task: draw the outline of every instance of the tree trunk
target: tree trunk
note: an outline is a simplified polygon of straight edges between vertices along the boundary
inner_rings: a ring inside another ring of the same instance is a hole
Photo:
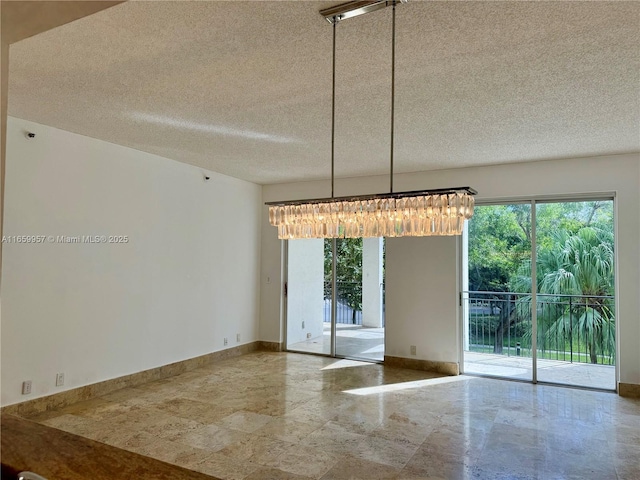
[[[592,336],[589,347],[590,360],[592,364],[597,364],[597,353],[596,348],[595,335],[592,335]]]
[[[498,354],[503,354],[504,342],[504,332],[512,323],[512,315],[513,311],[511,298],[509,295],[506,302],[502,302],[490,303],[491,314],[493,313],[495,308],[500,304],[500,322],[494,334],[494,349],[493,353]],[[511,345],[507,345],[507,349],[511,347]]]
[[[500,322],[498,327],[495,332],[494,337],[494,347],[493,354],[503,354],[504,334],[504,329],[505,325],[509,322],[509,314],[508,309],[502,308],[500,310]],[[490,302],[490,314],[493,314],[494,310],[496,306],[493,302]]]

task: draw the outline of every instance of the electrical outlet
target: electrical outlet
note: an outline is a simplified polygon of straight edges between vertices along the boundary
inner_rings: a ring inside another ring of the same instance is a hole
[[[302,321],[302,329],[306,328],[305,327],[305,321]]]
[[[22,394],[25,395],[31,394],[32,385],[32,381],[28,380],[30,381],[24,381],[22,384]]]
[[[57,387],[65,385],[64,384],[64,373],[58,373],[56,376],[56,385]]]
[[[224,340],[224,344],[225,346],[228,345],[228,340],[225,336]]]
[[[311,332],[307,333],[306,338],[309,339],[311,338],[311,333],[309,333]]]
[[[416,351],[416,347],[415,345],[411,345],[410,348],[410,353],[411,355],[415,355],[417,354]]]
[[[241,334],[239,333],[237,333],[236,338],[237,342],[240,342],[241,340]]]

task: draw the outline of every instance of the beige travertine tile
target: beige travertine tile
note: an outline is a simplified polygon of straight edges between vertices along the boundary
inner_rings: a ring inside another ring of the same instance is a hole
[[[106,393],[102,397],[47,411],[36,417],[42,423],[122,448],[134,451],[225,479],[254,479],[349,478],[366,480],[378,478],[521,478],[640,479],[640,402],[606,393],[470,377],[447,377],[448,383],[419,382],[437,377],[430,373],[286,353],[259,352],[204,365],[170,378],[149,377],[149,383]],[[393,389],[376,388],[391,384]]]
[[[182,445],[177,448],[178,452],[173,461],[169,462],[185,468],[190,469],[203,462],[212,456],[212,452],[208,450],[185,446]]]
[[[247,433],[222,427],[215,425],[207,425],[195,430],[191,430],[176,434],[173,438],[175,442],[194,447],[207,450],[212,452],[216,452],[236,442],[250,437]]]
[[[321,478],[325,474],[338,462],[340,456],[335,454],[325,452],[320,449],[308,446],[297,445],[292,447],[277,457],[265,463],[266,465],[288,472],[317,479]]]
[[[102,398],[95,398],[79,402],[78,402],[63,408],[59,411],[66,413],[81,416],[90,415],[97,410],[102,408],[109,407],[114,405],[114,403]]]
[[[141,430],[165,439],[174,441],[186,432],[190,432],[200,429],[203,425],[196,421],[186,419],[179,417],[170,417],[168,418],[160,418],[156,421],[148,424],[141,427]]]
[[[102,428],[102,426],[97,426],[82,435],[87,438],[116,447],[126,449],[127,442],[134,436],[140,432],[134,430],[120,429]]]
[[[264,415],[246,411],[239,411],[224,418],[217,423],[224,427],[249,433],[251,433],[263,427],[275,419],[273,417],[268,415]]]
[[[237,442],[231,443],[223,449],[219,451],[220,454],[237,461],[264,464],[293,447],[293,444],[266,437],[257,437],[253,436],[248,436]]]
[[[86,433],[95,429],[95,422],[91,420],[77,415],[69,414],[68,413],[39,422],[45,425],[82,436]]]
[[[367,436],[364,440],[357,445],[349,454],[362,459],[383,464],[400,469],[404,467],[417,450],[419,446],[411,445],[401,444],[377,437],[373,436]]]
[[[365,435],[355,433],[343,425],[333,422],[327,422],[327,423],[309,435],[300,443],[305,446],[339,454],[347,454],[353,451],[361,442],[367,438]]]
[[[219,408],[211,404],[187,398],[171,398],[163,402],[153,405],[157,409],[178,417],[198,421],[199,423],[206,424],[214,423],[233,413],[233,409],[229,408]]]
[[[399,421],[397,416],[385,419],[380,426],[369,433],[373,436],[383,438],[394,442],[400,444],[408,446],[418,446],[424,442],[428,436],[434,429],[434,425],[424,425],[406,421]]]
[[[420,450],[410,459],[397,478],[402,479],[431,478],[455,479],[471,478],[471,465],[462,457],[453,452],[446,454],[435,452]]]
[[[250,399],[245,405],[243,409],[246,411],[271,416],[279,416],[296,407],[292,407],[287,402],[275,400],[255,399]]]
[[[322,480],[350,480],[357,479],[378,480],[395,479],[399,473],[399,469],[379,463],[356,458],[346,458],[341,460],[329,471],[322,477]]]
[[[180,465],[193,465],[198,464],[212,456],[212,452],[168,441],[145,433],[140,433],[131,438],[123,448],[170,463]]]
[[[313,477],[303,476],[299,475],[273,468],[265,467],[261,467],[245,478],[245,480],[307,480]]]
[[[614,428],[606,428],[605,431],[606,438],[613,443],[619,443],[636,445],[640,445],[640,429],[633,426],[620,425]]]
[[[610,458],[602,458],[595,460],[584,455],[577,455],[568,453],[562,455],[562,458],[556,457],[552,459],[548,459],[544,468],[542,476],[551,479],[581,479],[615,479],[617,475],[615,466]]]
[[[243,480],[248,476],[259,468],[258,464],[238,462],[223,455],[214,452],[210,457],[192,467],[193,470],[227,480]]]
[[[324,422],[309,423],[301,422],[294,420],[290,420],[286,418],[277,418],[254,432],[255,435],[265,436],[292,443],[296,443],[300,442],[324,424]]]

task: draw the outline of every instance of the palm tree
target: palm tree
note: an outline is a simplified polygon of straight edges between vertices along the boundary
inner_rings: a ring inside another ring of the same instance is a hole
[[[598,363],[598,353],[611,357],[615,356],[615,319],[612,295],[614,287],[614,265],[613,232],[591,227],[584,227],[572,234],[563,230],[553,233],[553,246],[538,250],[537,265],[538,290],[540,297],[538,308],[538,341],[544,350],[547,345],[563,352],[567,338],[571,349],[575,340],[583,341],[586,346],[591,363]],[[524,263],[513,281],[515,288],[526,288],[526,283],[530,284],[530,264]],[[520,310],[528,310],[530,298],[521,300]]]

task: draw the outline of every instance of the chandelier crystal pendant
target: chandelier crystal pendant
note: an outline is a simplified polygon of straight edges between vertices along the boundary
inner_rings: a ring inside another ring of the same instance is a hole
[[[354,1],[324,10],[320,12],[333,26],[332,130],[331,141],[331,198],[276,202],[268,202],[270,224],[278,227],[278,239],[331,238],[430,236],[461,235],[465,221],[472,217],[474,209],[474,196],[478,193],[470,187],[461,187],[393,193],[395,82],[395,9],[397,3],[406,3],[407,0],[372,0],[368,1]],[[393,7],[392,24],[391,119],[390,168],[390,193],[344,197],[334,197],[335,163],[335,87],[336,27],[339,21],[374,11],[389,6]]]

